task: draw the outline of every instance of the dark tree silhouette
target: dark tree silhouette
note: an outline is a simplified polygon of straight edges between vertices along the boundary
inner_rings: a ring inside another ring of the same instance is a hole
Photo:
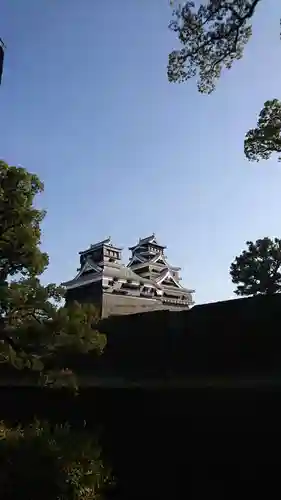
[[[267,295],[278,293],[281,291],[281,240],[277,238],[273,239],[266,237],[262,239],[258,239],[255,243],[250,241],[247,242],[248,249],[243,251],[240,255],[236,257],[230,268],[230,273],[233,283],[238,285],[235,291],[236,294],[241,296],[250,295],[256,295],[260,294]]]
[[[253,17],[259,5],[266,0],[209,0],[198,5],[195,1],[187,1],[178,7],[175,1],[171,2],[174,6],[173,19],[170,24],[170,29],[175,32],[181,45],[179,49],[172,51],[169,56],[168,67],[168,78],[170,82],[183,82],[192,78],[196,78],[199,92],[210,94],[215,88],[216,84],[224,69],[230,69],[235,61],[242,58],[245,46],[251,38]],[[251,161],[258,161],[262,159],[268,159],[272,153],[281,153],[281,102],[275,98],[265,102],[260,114],[256,127],[248,131],[245,137],[244,146],[244,151],[247,159]]]

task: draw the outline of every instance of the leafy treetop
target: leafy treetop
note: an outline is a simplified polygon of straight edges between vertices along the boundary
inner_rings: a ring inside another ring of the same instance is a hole
[[[266,160],[269,159],[273,152],[277,153],[281,153],[281,102],[276,99],[264,102],[264,106],[260,113],[256,128],[249,130],[245,137],[244,146],[244,150],[246,158],[252,161],[258,161],[262,159]],[[279,155],[279,162],[281,159]]]
[[[235,61],[243,57],[244,49],[252,34],[252,19],[261,0],[208,0],[196,7],[196,2],[188,1],[174,9],[173,18],[170,24],[170,29],[175,32],[181,45],[180,49],[172,51],[169,56],[168,67],[168,78],[170,82],[183,82],[195,77],[197,81],[198,90],[203,93],[211,93],[215,88],[224,68],[230,69]],[[251,161],[257,161],[261,159],[268,159],[272,153],[281,153],[281,102],[276,99],[272,99],[265,102],[258,119],[257,126],[246,134],[244,144],[244,152],[247,159]]]
[[[240,255],[236,257],[230,268],[230,273],[233,283],[238,285],[235,294],[240,296],[261,294],[266,295],[280,293],[281,289],[281,240],[277,238],[273,239],[266,237],[255,242],[249,241],[247,243],[248,249],[243,251]]]
[[[36,175],[28,173],[24,168],[12,166],[8,166],[5,162],[0,161],[0,269],[0,282],[5,281],[8,277],[19,273],[26,274],[41,274],[48,264],[48,256],[39,249],[40,239],[41,234],[40,229],[40,224],[44,217],[45,212],[34,208],[33,203],[34,197],[43,190],[44,186]]]
[[[177,35],[183,47],[179,50],[172,51],[169,57],[168,72],[169,81],[181,82],[197,75],[199,92],[208,93],[213,91],[216,83],[221,74],[223,67],[229,69],[235,60],[242,58],[244,47],[253,32],[250,22],[257,5],[262,0],[210,0],[205,4],[201,4],[197,10],[194,1],[188,1],[174,10],[174,20],[170,23],[170,27]]]

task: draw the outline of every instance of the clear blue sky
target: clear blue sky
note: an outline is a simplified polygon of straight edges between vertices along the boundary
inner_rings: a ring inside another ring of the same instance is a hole
[[[225,73],[214,94],[205,97],[197,93],[195,82],[182,85],[170,85],[165,77],[168,52],[178,44],[174,36],[167,28],[170,15],[169,0],[107,0],[1,0],[0,35],[7,44],[4,78],[0,91],[0,157],[12,164],[20,164],[39,175],[45,183],[45,192],[37,202],[49,212],[43,226],[43,246],[50,256],[50,265],[43,280],[59,282],[73,278],[78,266],[78,251],[110,234],[115,243],[124,247],[124,260],[128,257],[127,247],[154,231],[162,242],[168,246],[167,254],[171,263],[183,267],[183,284],[196,289],[196,303],[231,298],[233,287],[229,278],[229,266],[235,255],[243,249],[245,240],[266,236],[281,236],[281,165],[275,160],[258,164],[249,164],[243,157],[243,137],[248,128],[254,125],[256,115],[267,98],[281,97],[281,44],[279,38],[279,1],[264,0],[257,13],[254,24],[254,34],[243,59],[229,72]]]

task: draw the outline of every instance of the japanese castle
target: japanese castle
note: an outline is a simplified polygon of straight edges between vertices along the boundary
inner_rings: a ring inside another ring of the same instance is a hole
[[[75,278],[62,284],[66,289],[66,303],[77,301],[81,303],[92,303],[96,305],[102,317],[107,317],[111,315],[129,314],[157,310],[188,310],[193,304],[192,295],[195,291],[183,287],[180,282],[180,267],[174,267],[168,264],[164,251],[166,247],[159,244],[154,234],[148,237],[139,240],[137,244],[129,248],[131,252],[131,257],[127,265],[121,264],[122,249],[113,245],[110,238],[92,245],[86,250],[79,252],[80,258],[80,267]]]

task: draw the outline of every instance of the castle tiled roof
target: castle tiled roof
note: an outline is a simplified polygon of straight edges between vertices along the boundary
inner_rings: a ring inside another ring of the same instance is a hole
[[[159,244],[154,233],[153,234],[149,236],[144,238],[140,238],[138,243],[135,245],[129,248],[129,250],[133,250],[137,248],[138,247],[151,243],[151,244],[160,248],[167,248],[164,246]]]
[[[107,277],[113,279],[115,278],[119,280],[134,281],[141,284],[145,284],[150,285],[155,288],[162,288],[156,283],[148,279],[142,277],[135,273],[129,268],[121,264],[114,262],[108,262],[102,267],[95,266],[96,271],[94,270],[91,272],[83,273],[82,269],[78,274],[73,280],[61,284],[66,287],[78,286],[97,281],[101,280],[103,277]],[[90,258],[87,262],[88,266],[90,263]]]

